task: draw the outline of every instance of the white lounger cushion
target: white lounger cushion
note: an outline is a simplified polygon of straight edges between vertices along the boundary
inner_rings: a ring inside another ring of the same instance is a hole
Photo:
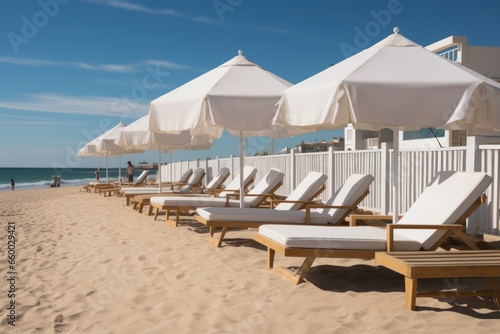
[[[374,179],[372,175],[366,174],[352,174],[330,199],[324,205],[337,206],[352,206],[354,202],[368,190]],[[347,209],[337,209],[324,209],[320,211],[323,213],[328,214],[329,218],[328,223],[336,224],[342,216],[346,213]]]
[[[226,205],[226,198],[218,197],[214,198],[210,197],[193,197],[163,196],[159,196],[151,198],[151,203],[164,206],[177,207],[181,207],[185,206],[190,207],[220,207]],[[275,188],[284,179],[284,174],[277,169],[271,168],[267,174],[263,178],[248,194],[267,194]],[[263,196],[248,196],[244,198],[244,207],[252,207],[259,203]],[[239,207],[240,203],[239,199],[232,200],[229,200],[229,206]]]
[[[398,224],[454,224],[459,219],[481,194],[483,194],[491,182],[492,178],[484,173],[475,172],[471,173],[467,172],[439,172],[409,209],[398,222]],[[423,249],[428,249],[438,241],[445,231],[419,230],[414,229],[408,230],[396,230],[397,235],[408,237],[416,240],[422,243]]]
[[[230,172],[229,168],[225,167],[222,167],[219,171],[217,175],[206,185],[206,188],[207,190],[219,188],[221,185],[221,181],[226,179],[226,178],[230,173]]]
[[[174,183],[177,182],[186,183],[189,179],[193,173],[193,169],[191,168],[190,168],[184,172],[181,176],[179,180],[180,181],[174,181]]]
[[[386,230],[382,228],[367,226],[345,227],[293,225],[263,225],[259,227],[259,234],[260,234],[286,247],[299,248],[308,248],[348,250],[378,250],[382,251],[386,250]],[[394,235],[395,250],[414,251],[421,249],[421,244],[417,241],[397,235]]]
[[[233,208],[198,208],[197,214],[208,221],[254,222],[275,223],[304,224],[306,216],[305,211],[287,210],[278,210],[278,207],[273,210],[267,209],[261,209],[257,210]],[[353,174],[348,178],[344,184],[325,204],[329,205],[350,206],[364,193],[368,190],[370,185],[373,181],[372,175],[358,174]],[[329,223],[336,224],[345,213],[346,209],[313,209],[311,212],[311,224],[325,224]],[[321,186],[318,182],[316,190]],[[308,199],[304,195],[303,199]],[[313,195],[315,191],[311,191]],[[312,173],[320,174],[315,172]]]
[[[197,209],[197,214],[208,221],[241,222],[259,222],[266,223],[289,224],[305,224],[305,211],[289,210],[257,209],[233,207],[229,208],[225,207],[207,207]],[[327,224],[329,216],[318,212],[311,212],[311,224]]]
[[[404,216],[397,224],[454,224],[486,189],[493,179],[484,173],[450,172],[439,172],[430,184],[419,197]],[[286,225],[264,225],[259,228],[259,233],[287,247],[335,249],[363,249],[386,250],[386,230],[368,226],[345,227],[302,226]],[[420,245],[417,249],[422,248],[426,250],[433,246],[442,235],[440,231],[435,231],[396,229],[394,232],[395,250],[415,250],[413,246]],[[381,248],[376,248],[374,244],[379,244]]]
[[[221,192],[218,197],[225,198],[226,198],[226,194],[232,194],[234,190],[238,191],[240,188],[240,180],[239,173],[224,189],[231,190],[233,191]],[[248,183],[252,178],[254,178],[257,172],[257,169],[253,167],[249,166],[244,166],[243,177],[244,181],[244,185]]]
[[[205,174],[205,172],[203,168],[197,168],[193,173],[192,177],[190,179],[189,183],[181,187],[177,192],[184,193],[184,194],[193,192],[192,191],[193,187],[201,183],[202,179]]]
[[[159,191],[158,185],[153,187],[135,187],[125,188],[121,188],[121,192],[124,194],[128,194],[145,193],[158,193]]]
[[[327,180],[327,176],[321,173],[317,172],[310,172],[296,188],[290,194],[286,199],[292,201],[309,200],[320,188]],[[297,210],[304,204],[300,203],[280,203],[273,209],[278,210]]]

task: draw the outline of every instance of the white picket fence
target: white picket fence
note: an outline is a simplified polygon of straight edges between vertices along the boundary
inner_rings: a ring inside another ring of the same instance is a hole
[[[256,178],[258,180],[272,167],[280,169],[286,175],[284,183],[277,193],[286,196],[311,171],[322,172],[328,176],[327,187],[320,197],[324,202],[353,173],[371,174],[375,179],[370,189],[370,193],[359,206],[363,208],[389,214],[392,210],[391,190],[393,176],[391,171],[392,151],[383,145],[382,149],[355,151],[335,151],[299,154],[294,152],[283,155],[244,157],[244,165],[254,166],[258,171]],[[400,205],[399,212],[404,213],[418,197],[437,172],[446,170],[461,171],[467,170],[467,149],[464,147],[423,150],[400,150]],[[500,234],[499,215],[500,185],[500,145],[482,145],[478,148],[480,152],[480,170],[493,177],[493,182],[486,192],[488,199],[486,205],[481,206],[476,213],[468,222],[468,232],[478,234],[486,233],[493,234]],[[230,168],[231,176],[226,183],[239,174],[239,157],[233,156],[228,158],[185,161],[176,162],[162,166],[162,180],[177,180],[186,169],[202,167],[208,172],[204,183],[208,183],[221,167]],[[440,203],[436,203],[437,211]]]

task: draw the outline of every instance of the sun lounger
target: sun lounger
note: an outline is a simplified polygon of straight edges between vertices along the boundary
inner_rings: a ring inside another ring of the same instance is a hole
[[[173,196],[167,196],[151,197],[150,206],[156,209],[154,217],[155,221],[160,210],[166,210],[166,221],[168,225],[178,226],[179,213],[195,210],[199,207],[218,206],[234,206],[236,207],[240,205],[239,196],[239,192],[235,193],[225,190],[216,197],[205,197],[195,196],[191,197]],[[265,201],[268,197],[272,196],[277,189],[282,185],[284,174],[277,169],[271,168],[267,174],[255,185],[255,187],[244,196],[244,203],[245,207],[257,207]],[[169,220],[169,215],[170,211],[176,211],[176,216],[174,221]]]
[[[189,195],[193,196],[196,195],[198,196],[209,195],[211,191],[219,190],[223,189],[225,180],[229,177],[230,173],[229,168],[223,167],[213,179],[205,186],[183,186],[178,192],[172,191],[160,192],[158,191],[147,194],[142,194],[140,195],[128,194],[124,196],[128,196],[133,197],[133,201],[134,203],[133,208],[138,210],[139,213],[142,213],[144,205],[149,205],[151,197],[157,196],[170,195]],[[196,170],[193,177],[191,180],[197,180]],[[152,208],[150,207],[148,215],[152,215]],[[253,182],[253,179],[249,179],[244,183]]]
[[[115,183],[100,185],[95,186],[99,189],[94,192],[98,192],[105,197],[114,193],[121,193],[125,189],[129,189],[141,188],[141,189],[145,187],[147,178],[149,174],[149,170],[144,170],[139,176],[135,182],[131,183],[123,183],[119,184]]]
[[[202,182],[205,175],[205,170],[202,168],[197,168],[194,172],[188,183],[179,188],[180,187],[171,187],[170,190],[163,191],[162,189],[161,195],[186,194],[192,194],[195,187],[201,187]],[[149,200],[152,196],[156,196],[160,195],[159,189],[156,193],[150,194],[137,195],[131,194],[126,194],[134,197],[134,204],[133,208],[135,209],[139,208],[139,212],[142,213],[143,206],[146,204],[149,204]]]
[[[321,174],[312,171],[287,199],[272,210],[254,210],[246,208],[231,208],[219,207],[199,208],[195,217],[196,220],[210,227],[210,243],[219,247],[225,234],[229,228],[256,228],[265,224],[278,224],[337,225],[345,221],[345,217],[368,195],[369,186],[374,181],[371,175],[354,174],[349,177],[341,188],[327,201],[323,204],[313,204],[310,200],[320,194],[312,196],[310,191],[304,191],[306,184],[314,185],[314,175]],[[304,194],[299,200],[307,199],[306,210],[300,212],[298,204],[290,205],[290,201],[297,199],[297,194]],[[217,228],[222,228],[221,236],[217,241],[213,236]]]
[[[478,248],[466,238],[462,225],[470,214],[476,210],[485,198],[483,194],[491,182],[492,178],[484,173],[448,172],[440,172],[399,221],[395,224],[388,224],[386,228],[370,226],[337,227],[319,226],[274,225],[262,225],[254,239],[268,248],[268,267],[272,269],[275,252],[294,257],[306,257],[302,265],[296,273],[292,273],[288,270],[276,270],[295,284],[301,283],[316,257],[373,259],[377,251],[416,251],[420,250],[431,251],[436,250],[453,233],[472,249]]]
[[[143,170],[135,182],[127,183],[121,183],[120,187],[137,187],[144,186],[145,184],[145,182],[149,174],[149,170]]]
[[[152,197],[159,196],[169,196],[173,195],[180,196],[180,195],[185,196],[194,195],[192,194],[173,194],[168,190],[160,192],[158,186],[153,188],[142,188],[140,189],[136,188],[130,189],[131,188],[124,189],[122,194],[125,198],[127,207],[129,205],[130,201],[134,200],[134,204],[136,198],[139,199],[143,197],[148,199]],[[221,186],[218,188],[213,188],[208,191],[208,194],[196,194],[196,196],[207,196],[211,195],[216,196],[222,191],[229,192],[239,192],[239,174],[238,177],[229,183],[227,187]],[[254,167],[248,166],[244,166],[244,179],[245,191],[254,182],[254,178],[257,171]],[[150,209],[150,215],[151,213],[151,207]],[[141,191],[143,189],[146,191]]]
[[[163,184],[170,186],[172,190],[174,186],[182,186],[188,184],[189,180],[193,174],[194,173],[193,169],[189,168],[186,172],[185,171],[178,181],[167,182]]]
[[[220,190],[224,189],[224,183],[230,175],[230,170],[226,167],[222,167],[219,171],[217,175],[205,186],[197,187],[192,188],[192,193],[195,194],[201,193],[202,194],[210,194],[210,191],[215,190]]]
[[[272,209],[261,209],[257,210],[249,208],[215,207],[201,208],[197,209],[196,220],[210,227],[209,238],[209,243],[219,248],[229,228],[254,228],[264,224],[277,223],[281,221],[288,223],[293,216],[300,217],[298,220],[305,224],[306,212],[298,210],[305,205],[313,203],[313,199],[317,197],[324,189],[327,176],[321,173],[315,172],[310,172],[306,177],[285,200],[280,200],[278,205]],[[317,212],[319,216],[324,219],[323,224],[327,222],[328,213]],[[217,240],[214,236],[218,228],[223,228]]]
[[[131,199],[138,195],[149,194],[160,194],[159,185],[144,187],[121,187],[119,192],[126,200],[127,207],[130,203]],[[182,175],[179,181],[162,183],[162,187],[166,187],[165,192],[169,191],[173,191],[175,185],[184,185],[189,186],[189,189],[200,185],[205,172],[202,168],[198,169],[200,174],[203,173],[191,187],[191,182],[188,181],[194,173],[192,169],[190,168]],[[107,191],[111,191],[114,189],[110,189]],[[162,191],[163,194],[163,188]]]

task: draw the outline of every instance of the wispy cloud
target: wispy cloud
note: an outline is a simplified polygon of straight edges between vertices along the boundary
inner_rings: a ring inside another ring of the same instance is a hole
[[[59,126],[63,125],[65,126],[80,125],[80,123],[78,122],[63,120],[58,120],[47,118],[48,117],[31,116],[16,114],[0,114],[0,127],[15,126],[20,125],[24,126],[29,125],[59,125]]]
[[[69,114],[92,115],[130,117],[140,117],[145,115],[149,109],[149,102],[115,98],[113,97],[87,96],[75,96],[51,94],[34,94],[23,96],[22,101],[0,101],[0,108],[30,111]]]
[[[181,13],[179,11],[170,9],[157,9],[148,7],[141,4],[126,1],[114,0],[82,0],[85,2],[91,4],[101,5],[120,9],[129,11],[133,11],[147,14],[152,15],[159,15],[166,16],[175,17],[205,24],[220,25],[220,21],[210,18],[206,16],[192,16]]]
[[[257,27],[253,27],[253,30],[266,32],[275,34],[288,35],[301,36],[305,36],[303,33],[286,29],[274,27],[266,26],[255,26]]]
[[[52,66],[87,70],[118,73],[129,73],[141,71],[147,66],[155,66],[163,69],[178,70],[189,70],[198,71],[200,70],[190,66],[162,60],[147,60],[133,64],[93,64],[82,62],[67,62],[41,59],[12,57],[4,57],[0,56],[0,63],[10,64],[24,66],[33,66],[37,67],[44,66]]]

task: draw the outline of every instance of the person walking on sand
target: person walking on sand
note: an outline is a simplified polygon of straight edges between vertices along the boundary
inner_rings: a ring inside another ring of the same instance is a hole
[[[11,190],[14,190],[15,188],[15,184],[14,179],[11,179],[10,183],[11,187]]]
[[[128,179],[128,182],[133,182],[133,179],[134,167],[129,160],[127,163],[126,171],[126,175]]]

